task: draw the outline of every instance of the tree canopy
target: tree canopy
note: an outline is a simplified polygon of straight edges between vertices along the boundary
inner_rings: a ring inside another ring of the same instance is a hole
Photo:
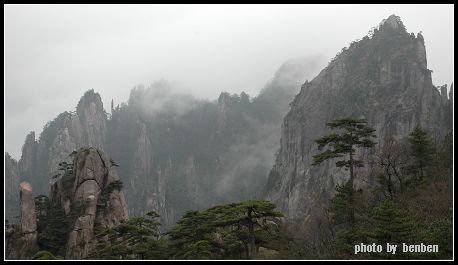
[[[273,220],[273,218],[284,216],[281,213],[275,210],[276,206],[268,201],[256,200],[250,200],[237,203],[233,203],[216,206],[201,212],[195,211],[188,211],[167,234],[170,238],[172,246],[176,249],[176,258],[209,259],[240,258],[243,256],[247,258],[251,258],[255,257],[258,247],[264,243],[266,237],[270,236],[275,237],[277,225]]]

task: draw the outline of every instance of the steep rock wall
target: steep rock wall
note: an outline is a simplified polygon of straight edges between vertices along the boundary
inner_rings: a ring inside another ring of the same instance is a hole
[[[330,132],[326,126],[327,122],[348,116],[363,117],[367,119],[370,126],[376,129],[377,140],[380,144],[388,137],[402,138],[408,135],[416,125],[420,126],[435,138],[439,139],[447,132],[445,108],[438,91],[432,83],[430,71],[427,67],[424,39],[421,35],[408,34],[398,17],[391,16],[377,29],[371,37],[366,36],[362,40],[352,43],[348,49],[343,49],[320,74],[311,81],[303,84],[300,91],[291,104],[291,109],[284,119],[282,127],[281,146],[274,166],[271,171],[266,189],[265,196],[276,204],[288,218],[301,225],[301,229],[309,229],[311,223],[324,221],[325,212],[336,184],[348,178],[348,173],[335,167],[335,161],[328,161],[318,166],[312,166],[313,155],[318,153],[315,140]],[[357,186],[375,182],[369,165],[357,172]],[[364,156],[371,155],[369,151],[357,155]]]

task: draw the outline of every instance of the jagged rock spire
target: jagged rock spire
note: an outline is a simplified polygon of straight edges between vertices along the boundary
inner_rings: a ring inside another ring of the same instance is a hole
[[[25,251],[22,253],[33,253],[37,248],[37,223],[35,207],[35,201],[34,196],[32,192],[32,186],[27,182],[20,182],[20,209],[21,213],[20,218],[21,230],[25,245]]]

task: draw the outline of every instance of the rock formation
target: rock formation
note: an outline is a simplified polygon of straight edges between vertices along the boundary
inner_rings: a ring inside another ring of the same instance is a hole
[[[34,196],[32,192],[32,186],[27,182],[21,182],[20,187],[20,208],[21,212],[20,219],[21,230],[23,235],[26,248],[31,250],[36,249],[37,245],[37,223],[35,209],[35,200]]]
[[[31,131],[26,137],[25,142],[22,149],[22,155],[20,161],[19,159],[18,167],[20,171],[19,172],[22,178],[22,179],[27,180],[31,179],[33,176],[35,167],[36,167],[37,144],[35,140],[35,132]]]
[[[15,223],[19,220],[15,217],[19,217],[19,194],[18,189],[20,181],[17,162],[7,153],[5,153],[5,220],[8,220],[8,223],[11,224]]]
[[[265,196],[274,202],[289,219],[300,224],[303,230],[311,228],[310,223],[318,223],[326,216],[324,212],[333,193],[335,185],[348,178],[348,173],[336,168],[334,162],[328,161],[319,166],[311,166],[312,156],[318,152],[315,140],[330,132],[325,123],[348,116],[363,117],[367,119],[370,126],[376,129],[377,141],[381,143],[388,137],[402,138],[408,135],[416,125],[420,126],[435,138],[440,139],[448,130],[444,108],[441,102],[441,96],[431,80],[431,71],[427,68],[426,53],[422,34],[408,34],[399,18],[394,15],[383,21],[373,34],[351,44],[349,48],[345,48],[310,82],[305,82],[291,104],[291,109],[284,119],[282,127],[281,145],[275,164],[270,173]],[[375,181],[368,172],[372,169],[368,166],[358,171],[358,185]],[[370,155],[366,152],[359,156]]]
[[[66,259],[83,259],[87,257],[94,243],[94,235],[97,228],[110,228],[128,219],[128,209],[122,190],[122,182],[117,174],[115,162],[106,156],[104,152],[92,147],[80,149],[71,153],[66,160],[58,164],[60,173],[51,177],[51,184],[48,208],[39,210],[46,212],[46,222],[39,232],[44,234],[46,244],[51,244],[57,253],[63,253]],[[21,182],[20,187],[20,207],[21,213],[19,226],[10,225],[7,230],[7,259],[30,259],[38,249],[37,240],[37,213],[35,207],[35,198],[32,193],[32,186],[27,182]],[[50,226],[56,225],[56,219],[58,224],[63,226],[58,235],[48,235],[57,231]],[[49,241],[58,240],[66,243],[61,246]],[[58,211],[62,211],[62,217],[54,216]]]
[[[443,101],[443,104],[447,103],[448,101],[447,84],[443,85],[439,87],[439,86],[437,87],[440,92],[442,103]]]
[[[70,230],[66,247],[65,256],[66,259],[83,259],[88,256],[96,227],[113,227],[128,218],[127,205],[125,201],[123,192],[121,190],[122,184],[110,159],[100,150],[91,147],[89,148],[82,148],[77,152],[73,154],[74,158],[71,163],[64,164],[62,176],[56,182],[52,184],[50,194],[50,201],[64,209],[66,215],[70,222]]]
[[[27,182],[21,182],[19,186],[20,208],[20,221],[18,225],[14,224],[9,224],[6,228],[6,235],[5,250],[7,259],[30,259],[34,253],[38,250],[37,235],[37,222],[35,208],[35,199],[32,190],[32,186]]]
[[[58,163],[66,159],[69,153],[83,146],[92,146],[103,150],[104,144],[107,117],[103,107],[100,95],[92,90],[88,90],[84,95],[78,104],[76,112],[64,112],[59,115],[52,121],[47,123],[40,135],[39,139],[35,139],[35,132],[31,132],[26,138],[22,151],[22,155],[18,163],[19,173],[22,180],[26,180],[30,182],[34,188],[37,194],[47,194],[49,186],[48,181],[49,176],[57,174],[58,170]]]

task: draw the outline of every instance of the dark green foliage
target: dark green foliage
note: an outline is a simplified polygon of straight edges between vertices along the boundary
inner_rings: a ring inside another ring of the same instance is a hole
[[[174,250],[174,258],[213,259],[238,259],[242,257],[249,258],[256,257],[257,249],[261,246],[267,246],[270,242],[277,238],[276,233],[278,232],[275,224],[269,221],[269,219],[282,216],[282,214],[274,210],[276,206],[267,201],[255,201],[251,200],[238,203],[234,203],[216,206],[201,212],[193,211],[187,212],[167,234],[170,238],[171,244]]]
[[[435,151],[430,138],[427,135],[420,127],[416,127],[409,135],[409,140],[411,148],[411,156],[413,156],[415,160],[414,171],[419,171],[419,180],[421,181],[424,176],[424,170],[426,166],[430,165],[431,161],[432,161],[432,157]]]
[[[453,221],[451,216],[438,216],[435,220],[428,224],[420,226],[420,229],[416,229],[417,233],[414,233],[414,238],[415,242],[426,242],[429,244],[437,244],[439,247],[439,253],[420,253],[414,258],[423,259],[428,259],[432,258],[439,259],[450,259],[453,255]]]
[[[448,134],[441,143],[437,145],[438,149],[427,148],[430,152],[412,152],[402,144],[403,140],[387,141],[379,158],[384,168],[383,174],[392,174],[393,185],[396,196],[385,196],[386,188],[376,187],[372,188],[368,187],[368,196],[360,196],[360,193],[354,191],[355,213],[356,218],[353,225],[349,225],[348,208],[351,189],[347,183],[342,186],[338,185],[336,194],[332,200],[330,210],[336,234],[334,243],[336,250],[335,258],[356,259],[451,259],[453,252],[452,224],[453,216],[452,187],[453,180],[452,175],[453,163],[451,162],[453,142]],[[358,243],[369,244],[374,243],[384,245],[388,243],[399,245],[395,256],[386,252],[353,255],[353,245]],[[411,244],[437,244],[439,249],[439,253],[405,253],[400,250],[402,243]],[[430,159],[424,169],[424,178],[421,182],[415,181],[420,171],[420,164],[414,154],[426,154]],[[410,136],[422,140],[418,142],[429,144],[428,136],[418,129],[414,129]],[[398,173],[402,181],[406,181],[404,188],[400,189],[399,182],[395,182]],[[385,182],[378,185],[386,185]]]
[[[322,150],[325,146],[329,146],[330,148],[323,152],[313,156],[314,161],[312,165],[317,165],[326,160],[341,157],[348,155],[349,159],[340,160],[336,162],[336,167],[345,167],[346,169],[350,169],[350,177],[348,183],[348,206],[349,224],[353,225],[355,221],[354,193],[353,189],[354,173],[354,167],[363,167],[363,161],[355,159],[354,157],[356,150],[354,147],[365,148],[373,147],[376,143],[370,139],[376,137],[374,133],[375,129],[366,126],[367,121],[364,119],[359,119],[351,117],[349,117],[327,123],[327,126],[339,131],[336,133],[332,133],[321,138],[316,141],[319,150]]]
[[[396,203],[391,200],[385,200],[380,203],[379,206],[373,209],[373,218],[375,222],[375,228],[372,236],[378,243],[387,242],[399,243],[404,242],[409,242],[410,236],[413,229],[414,225],[408,216],[408,212],[404,209],[403,209]]]
[[[337,185],[335,195],[331,201],[329,210],[335,237],[332,243],[335,250],[333,257],[341,259],[449,259],[452,255],[452,216],[451,187],[452,151],[453,143],[449,133],[436,151],[427,135],[420,128],[416,128],[408,138],[410,147],[401,140],[387,139],[383,147],[377,153],[378,164],[380,168],[380,182],[378,187],[368,187],[369,192],[357,191],[350,185],[351,179],[343,185]],[[322,153],[315,157],[315,162],[318,163],[330,158],[341,157],[343,152],[351,149],[347,146],[341,145],[339,140],[346,139],[336,134],[331,134],[317,141],[320,147],[330,143],[333,148]],[[362,253],[354,256],[354,245],[359,243],[368,244],[375,243],[383,245],[387,243],[398,244],[398,250],[396,255],[381,253]],[[439,253],[404,253],[399,250],[402,243],[411,244],[418,244],[422,242],[428,244],[439,244]],[[349,166],[357,164],[346,161],[340,161],[336,166]],[[420,181],[422,174],[424,178]]]
[[[48,210],[50,206],[49,199],[47,196],[43,195],[39,195],[35,197],[36,216],[37,218],[37,229],[39,232],[44,230],[47,224],[47,218]]]
[[[152,211],[152,212],[147,213],[147,217],[134,217],[112,228],[99,228],[96,232],[96,238],[98,241],[95,249],[91,251],[88,257],[102,259],[165,259],[168,257],[167,242],[159,238],[160,236],[158,228],[160,224],[158,220],[159,216],[156,212]]]
[[[349,181],[342,185],[336,184],[336,193],[331,200],[331,204],[330,208],[331,216],[332,220],[335,225],[343,225],[341,224],[348,225],[351,221],[350,210],[352,206],[353,201],[352,200],[352,196],[354,192],[354,188],[351,185]]]
[[[360,232],[356,226],[357,225],[352,225],[354,226],[347,226],[343,227],[336,232],[335,247],[336,251],[335,254],[337,258],[342,259],[348,259],[351,255],[354,250],[354,245],[359,243],[363,241],[361,241],[359,236]]]
[[[321,138],[316,141],[319,150],[321,150],[328,144],[331,148],[317,155],[314,155],[314,161],[313,165],[317,165],[325,160],[333,158],[341,157],[345,155],[350,155],[350,160],[345,160],[337,161],[336,166],[341,167],[351,168],[354,166],[359,167],[363,166],[363,162],[359,160],[354,159],[351,157],[356,151],[353,147],[367,148],[372,147],[376,144],[371,140],[371,136],[375,138],[375,129],[366,126],[367,121],[364,119],[358,119],[351,117],[346,118],[327,123],[330,128],[340,130],[340,133],[332,133]]]
[[[107,202],[109,201],[111,193],[115,190],[121,191],[123,184],[121,180],[116,180],[107,185],[102,191],[97,203],[97,206],[100,206],[102,210],[105,207]]]
[[[397,244],[400,248],[403,243],[409,244],[410,243],[414,243],[412,240],[415,224],[409,216],[407,211],[399,206],[399,204],[390,200],[385,200],[372,210],[372,217],[374,224],[372,229],[367,232],[368,236],[368,241],[383,245],[386,245],[387,242],[391,244]],[[401,250],[399,249],[396,256],[394,256],[390,253],[384,252],[371,255],[377,257],[386,259],[395,258],[399,259],[405,256]]]
[[[67,240],[66,236],[68,231],[68,220],[63,209],[58,205],[50,203],[46,212],[46,223],[43,223],[43,219],[39,222],[38,239],[38,244],[41,250],[45,250],[54,253],[58,255],[64,255],[65,247]]]
[[[333,248],[335,247],[336,255],[341,258],[348,258],[353,249],[354,245],[364,241],[363,229],[363,225],[366,218],[364,210],[362,191],[357,192],[351,185],[350,181],[346,181],[343,185],[336,184],[336,192],[334,196],[331,200],[329,211],[332,224],[334,226],[333,230],[335,230],[335,240]]]
[[[187,247],[186,251],[182,256],[183,259],[196,260],[203,260],[214,259],[215,255],[215,251],[216,253],[218,251],[212,242],[208,240],[199,240],[199,241],[191,243]]]

